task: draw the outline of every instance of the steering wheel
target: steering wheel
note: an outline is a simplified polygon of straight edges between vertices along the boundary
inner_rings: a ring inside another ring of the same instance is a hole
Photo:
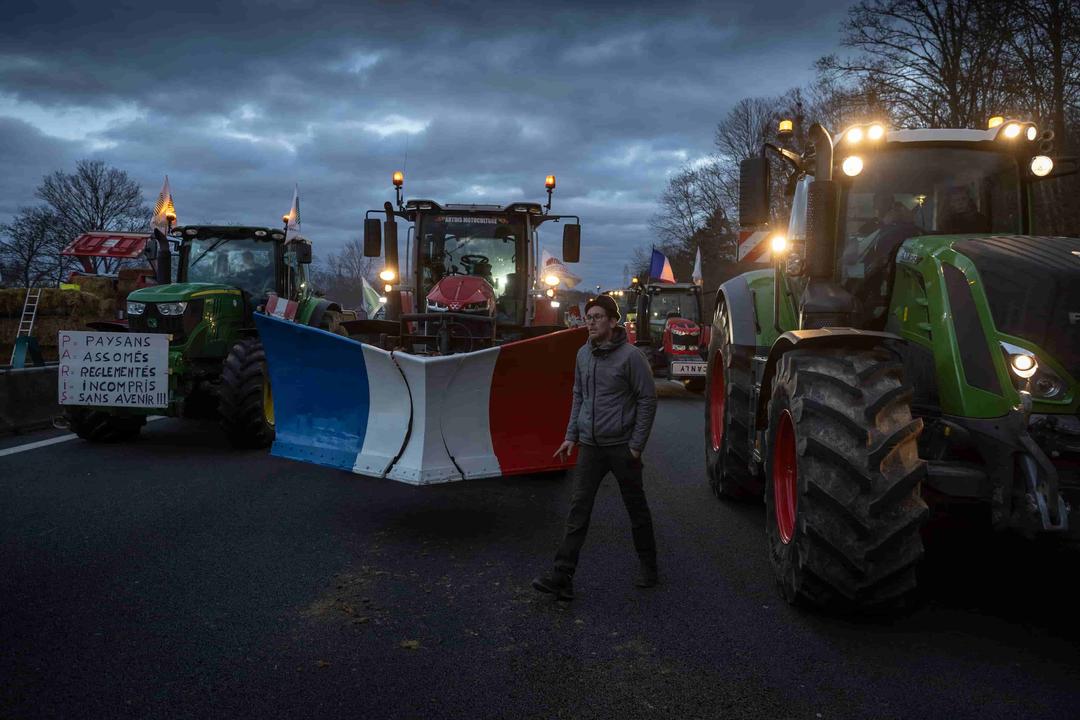
[[[481,255],[462,255],[459,259],[466,267],[467,272],[471,274],[476,266],[480,264],[486,264],[490,265],[490,261],[488,257]]]

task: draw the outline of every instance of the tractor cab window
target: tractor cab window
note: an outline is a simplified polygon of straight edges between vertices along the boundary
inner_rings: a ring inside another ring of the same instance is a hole
[[[1014,233],[1021,229],[1019,173],[1015,160],[1004,154],[979,150],[959,149],[913,148],[884,151],[863,157],[863,170],[844,184],[840,266],[842,284],[863,302],[870,319],[880,318],[885,312],[893,263],[900,245],[908,238],[927,234]]]
[[[656,291],[651,297],[649,304],[649,323],[651,332],[657,337],[662,334],[669,318],[678,317],[700,322],[698,309],[699,303],[697,294],[691,291],[681,292],[670,292]]]
[[[500,322],[519,323],[523,317],[525,295],[523,291],[525,281],[518,269],[518,259],[524,246],[524,227],[520,219],[503,216],[456,216],[449,214],[424,217],[420,223],[419,238],[420,266],[422,277],[421,297],[425,297],[439,280],[452,275],[467,275],[482,278],[491,286],[495,293],[497,318]]]
[[[200,236],[189,241],[186,282],[212,283],[236,287],[259,299],[275,289],[274,243],[270,241],[253,238],[234,238],[211,236]]]

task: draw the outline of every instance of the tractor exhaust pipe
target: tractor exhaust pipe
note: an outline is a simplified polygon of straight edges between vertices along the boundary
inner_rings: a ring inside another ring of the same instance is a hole
[[[808,191],[806,261],[809,277],[799,302],[799,328],[804,329],[851,326],[856,322],[857,304],[851,294],[837,283],[836,272],[840,186],[833,178],[833,151],[832,140],[827,130],[816,122],[809,130],[809,139],[815,147],[815,174]]]
[[[832,281],[834,274],[839,186],[832,178],[833,166],[833,150],[831,136],[822,125],[814,123],[809,130],[809,138],[815,148],[815,168],[814,179],[809,188],[808,203],[806,262],[810,276],[816,279]]]
[[[827,130],[820,123],[814,123],[809,130],[808,138],[815,148],[815,180],[831,180],[833,165],[833,145],[831,137]]]
[[[157,243],[156,271],[155,273],[158,285],[166,285],[171,283],[172,279],[171,261],[172,257],[167,237],[158,229],[154,228],[153,236]]]

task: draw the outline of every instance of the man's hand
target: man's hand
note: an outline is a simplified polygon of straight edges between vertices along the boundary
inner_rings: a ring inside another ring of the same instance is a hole
[[[630,451],[631,455],[636,459],[640,459],[641,455],[641,451],[631,448]]]
[[[553,457],[562,461],[568,461],[575,447],[575,442],[566,440],[558,448],[553,455]]]

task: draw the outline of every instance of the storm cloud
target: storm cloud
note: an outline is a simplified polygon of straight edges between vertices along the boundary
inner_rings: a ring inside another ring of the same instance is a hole
[[[364,211],[392,198],[391,172],[406,167],[406,195],[451,202],[504,203],[543,199],[543,176],[558,175],[554,209],[583,217],[582,275],[587,285],[617,286],[633,247],[651,242],[648,222],[669,173],[710,153],[715,125],[734,102],[747,95],[775,94],[811,80],[813,60],[836,49],[845,4],[711,2],[699,4],[440,3],[434,6],[400,1],[332,6],[295,2],[221,4],[190,2],[152,11],[146,3],[33,3],[9,9],[0,55],[0,223],[34,200],[33,191],[45,173],[72,169],[79,158],[97,158],[129,172],[143,187],[149,205],[168,173],[181,222],[276,225],[291,200],[293,182],[300,185],[303,229],[320,254],[359,235]],[[555,251],[558,236],[551,230],[542,239]]]

